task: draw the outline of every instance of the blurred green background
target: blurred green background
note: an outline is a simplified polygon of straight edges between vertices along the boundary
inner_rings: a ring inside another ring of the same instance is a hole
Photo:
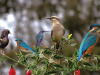
[[[15,55],[15,52],[19,53],[19,51],[16,44],[15,39],[19,38],[26,42],[32,49],[34,44],[35,46],[35,37],[37,33],[41,30],[46,30],[50,31],[52,27],[52,22],[46,19],[47,18],[54,15],[59,17],[60,20],[62,25],[64,26],[66,30],[66,34],[63,36],[66,37],[68,36],[66,35],[72,33],[73,35],[72,36],[77,44],[75,47],[67,47],[67,46],[63,48],[62,53],[63,54],[68,57],[71,57],[76,48],[77,49],[79,49],[80,44],[83,38],[89,30],[89,27],[90,25],[95,23],[100,24],[100,0],[0,0],[0,33],[5,28],[10,30],[13,35],[9,35],[10,42],[9,43],[5,50],[5,54],[9,56],[14,59],[18,60]],[[4,65],[1,61],[0,64],[0,75],[8,75],[9,70],[10,70],[9,64],[15,64],[15,62],[10,60],[11,59],[4,58],[4,60],[5,64]],[[51,41],[51,35],[50,33],[46,33],[45,35],[44,44],[50,47],[52,42]],[[81,70],[81,75],[100,75],[100,72],[98,71],[93,72],[84,70]],[[16,69],[17,75],[22,75],[22,74],[24,67],[21,65],[14,65],[15,69]],[[94,49],[93,48],[93,53],[97,55],[99,55],[100,54],[99,49],[100,51],[100,41]],[[0,56],[1,58],[1,53]]]

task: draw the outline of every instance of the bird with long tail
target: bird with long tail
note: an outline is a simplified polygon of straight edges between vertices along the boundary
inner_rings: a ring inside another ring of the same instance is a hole
[[[4,49],[9,43],[9,42],[8,34],[11,34],[9,30],[8,29],[4,29],[1,34],[0,40],[0,44],[1,54],[4,55],[6,55],[4,53]]]
[[[30,51],[34,53],[39,56],[33,49],[20,39],[16,39],[15,41],[17,42],[17,46],[19,49],[20,50],[24,52],[29,52]]]
[[[80,60],[83,56],[87,54],[92,53],[92,51],[95,46],[99,40],[100,36],[100,29],[98,28],[94,29],[91,29],[84,38],[81,44],[79,49],[79,53],[78,60]]]
[[[41,43],[44,47],[49,48],[47,46],[43,44],[43,40],[45,35],[45,32],[51,32],[49,31],[41,31],[37,34],[36,39],[36,47],[40,45]]]

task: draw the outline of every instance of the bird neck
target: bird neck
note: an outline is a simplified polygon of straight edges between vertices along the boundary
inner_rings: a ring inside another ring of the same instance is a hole
[[[8,35],[3,35],[2,33],[1,38],[7,40],[8,40]]]
[[[56,20],[57,21],[53,21],[53,24],[61,24],[60,21]]]

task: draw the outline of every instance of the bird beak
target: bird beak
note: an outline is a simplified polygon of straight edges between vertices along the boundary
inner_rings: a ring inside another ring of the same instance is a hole
[[[12,35],[14,34],[10,33],[8,33]]]
[[[46,19],[50,19],[52,18],[48,18]]]
[[[15,41],[17,41],[16,39]]]

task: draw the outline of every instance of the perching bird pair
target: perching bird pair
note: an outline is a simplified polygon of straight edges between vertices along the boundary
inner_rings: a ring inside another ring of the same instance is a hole
[[[80,60],[83,56],[87,54],[92,53],[92,51],[95,46],[99,40],[100,38],[100,24],[93,24],[90,26],[90,30],[89,31],[84,38],[81,44],[79,49],[79,53],[78,60]]]

